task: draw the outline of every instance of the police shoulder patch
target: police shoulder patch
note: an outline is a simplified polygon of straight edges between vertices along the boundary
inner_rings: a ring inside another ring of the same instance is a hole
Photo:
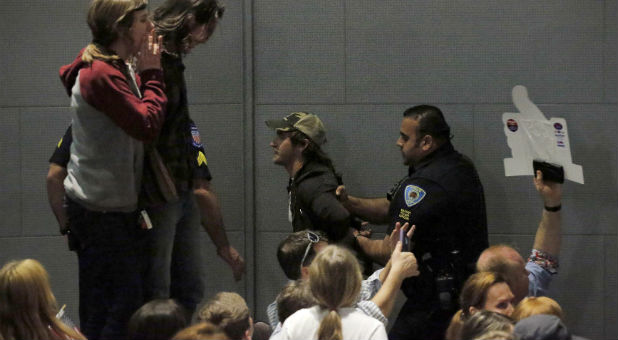
[[[420,187],[419,187],[415,185],[407,185],[404,191],[405,202],[408,207],[411,207],[419,203],[426,195],[426,191]]]
[[[191,124],[191,131],[192,139],[192,143],[194,147],[198,148],[202,147],[200,134],[198,129],[197,128],[194,124]]]

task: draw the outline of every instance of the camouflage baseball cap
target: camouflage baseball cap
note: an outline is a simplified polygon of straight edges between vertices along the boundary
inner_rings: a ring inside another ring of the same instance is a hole
[[[295,112],[290,114],[282,119],[269,120],[265,121],[267,126],[278,131],[289,131],[298,130],[306,135],[315,143],[320,146],[326,142],[325,129],[323,123],[316,115],[304,112]]]

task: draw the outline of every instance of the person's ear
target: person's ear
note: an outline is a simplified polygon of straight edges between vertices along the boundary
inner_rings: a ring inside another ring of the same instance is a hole
[[[473,315],[478,312],[480,311],[480,310],[473,306],[470,306],[469,309],[469,315]]]
[[[425,152],[433,148],[434,142],[433,137],[430,135],[426,135],[421,138],[421,147]]]

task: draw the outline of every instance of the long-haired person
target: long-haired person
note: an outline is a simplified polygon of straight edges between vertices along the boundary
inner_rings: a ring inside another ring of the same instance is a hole
[[[200,235],[203,226],[217,248],[217,254],[231,267],[236,280],[240,280],[244,270],[244,260],[228,240],[224,226],[221,208],[217,197],[210,184],[212,177],[207,164],[205,151],[197,128],[190,116],[185,79],[184,57],[199,45],[207,42],[213,34],[224,12],[224,8],[217,0],[167,0],[154,10],[153,21],[157,34],[161,36],[163,45],[161,59],[168,99],[166,117],[161,133],[153,144],[169,172],[178,196],[176,201],[157,200],[156,190],[148,190],[155,181],[145,171],[144,204],[151,206],[148,210],[154,226],[150,233],[149,267],[146,284],[147,299],[162,298],[173,298],[183,305],[190,316],[203,298],[206,276],[204,272],[204,244]]]
[[[514,297],[505,279],[501,274],[493,272],[480,272],[470,276],[464,284],[460,296],[460,303],[461,309],[455,313],[446,332],[446,339],[449,340],[459,339],[462,325],[472,315],[482,310],[487,310],[501,314],[510,317],[514,309],[513,303]]]
[[[388,339],[383,323],[355,309],[355,305],[360,291],[362,277],[359,264],[350,251],[339,246],[331,245],[318,254],[309,268],[309,283],[311,291],[318,304],[313,307],[300,310],[287,318],[283,325],[280,338],[286,339]]]
[[[62,323],[56,316],[58,310],[55,298],[51,290],[47,272],[38,261],[31,259],[7,262],[0,270],[0,339],[8,340],[19,339],[51,339],[56,340],[79,339],[85,339],[83,335]]]
[[[159,40],[154,36],[153,27],[149,20],[146,0],[93,0],[89,6],[87,22],[92,34],[92,41],[81,51],[73,62],[60,68],[60,76],[71,99],[72,113],[72,142],[64,187],[66,194],[67,214],[72,237],[76,242],[79,266],[80,312],[80,326],[88,339],[125,338],[128,319],[142,303],[142,274],[145,251],[145,231],[139,225],[138,198],[141,182],[145,142],[153,140],[159,132],[165,117],[164,109],[167,104],[160,61]]]

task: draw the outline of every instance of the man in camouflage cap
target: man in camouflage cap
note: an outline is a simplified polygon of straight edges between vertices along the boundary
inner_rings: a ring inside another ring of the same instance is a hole
[[[341,176],[337,174],[331,160],[321,147],[326,141],[326,135],[323,123],[316,115],[304,112],[294,112],[281,119],[267,120],[266,125],[276,131],[276,137],[269,143],[274,152],[273,162],[284,167],[287,171],[290,177],[288,189],[289,195],[289,205],[288,218],[292,225],[294,232],[307,229],[323,231],[332,242],[354,245],[351,227],[354,219],[336,198],[335,193],[337,186],[341,184]]]

